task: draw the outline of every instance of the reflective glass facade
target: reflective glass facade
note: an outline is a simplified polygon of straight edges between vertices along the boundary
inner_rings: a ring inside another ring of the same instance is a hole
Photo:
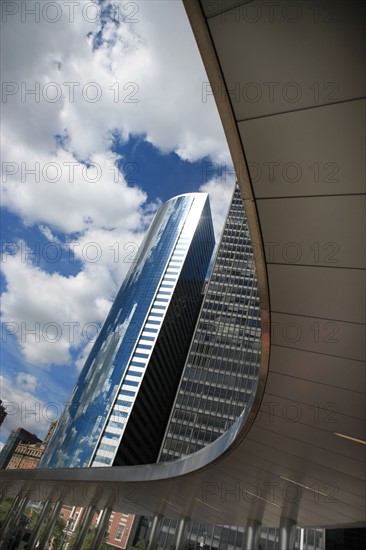
[[[126,463],[137,464],[156,460],[194,325],[201,301],[202,287],[214,246],[214,237],[208,195],[193,193],[172,198],[160,208],[140,249],[136,262],[129,271],[80,375],[39,467],[74,467],[101,466]],[[145,438],[137,439],[135,426],[142,422]],[[155,413],[166,420],[158,430],[155,421]],[[150,442],[156,440],[155,449],[149,449]],[[124,439],[129,442],[124,448]],[[124,452],[129,455],[125,460]]]

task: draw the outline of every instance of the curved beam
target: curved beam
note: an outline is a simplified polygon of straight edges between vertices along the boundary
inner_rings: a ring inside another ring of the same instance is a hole
[[[4,492],[16,494],[20,489],[33,492],[36,500],[53,499],[140,514],[186,517],[213,523],[244,524],[248,518],[267,526],[279,526],[281,517],[304,526],[364,525],[365,509],[364,493],[365,427],[364,375],[365,271],[364,216],[361,203],[365,200],[362,157],[364,90],[360,24],[364,4],[360,2],[339,2],[339,19],[332,21],[324,10],[329,3],[320,3],[322,17],[316,21],[304,3],[303,17],[295,28],[286,11],[285,21],[262,21],[254,28],[245,9],[246,2],[215,2],[186,0],[185,4],[218,106],[244,198],[254,248],[259,251],[257,265],[264,330],[260,381],[249,419],[243,423],[241,419],[224,435],[205,449],[175,462],[134,467],[67,470],[6,471],[3,475]],[[268,102],[258,106],[230,93],[236,83],[254,82],[257,69],[263,82],[271,82],[273,73],[281,76],[280,86],[293,81],[293,73],[307,76],[306,86],[323,72],[327,79],[320,86],[341,80],[341,97],[335,102],[302,99],[301,105]],[[270,160],[276,166],[288,161],[316,171],[317,165],[327,172],[317,188],[304,171],[297,187],[280,178],[264,187],[249,178],[246,161],[263,167]],[[341,177],[333,186],[328,185],[330,163],[337,160]],[[301,263],[291,254],[283,255],[284,245],[292,244],[291,253],[301,241]],[[270,288],[272,332],[270,364],[267,376],[270,337],[268,279]],[[266,247],[264,256],[262,243],[279,242],[280,250]],[[337,262],[326,263],[325,258],[336,258]],[[338,248],[329,249],[329,243],[338,244]],[[259,0],[250,5],[262,5]],[[213,5],[218,9],[210,14]]]

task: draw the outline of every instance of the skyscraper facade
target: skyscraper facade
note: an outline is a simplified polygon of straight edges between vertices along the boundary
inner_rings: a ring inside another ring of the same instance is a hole
[[[258,287],[255,268],[253,251],[239,187],[236,186],[218,249],[215,261],[189,351],[166,432],[160,455],[159,461],[172,460],[196,451],[210,443],[223,434],[244,411],[255,392],[259,372],[261,340],[261,326]]]
[[[5,408],[2,404],[2,400],[0,400],[0,425],[2,424],[5,419],[7,415],[6,409]]]
[[[202,305],[160,452],[159,461],[170,461],[194,452],[214,441],[228,429],[239,416],[250,410],[250,404],[256,389],[259,373],[261,341],[261,322],[259,297],[253,250],[240,191],[236,185],[209,281],[206,288]],[[187,528],[186,550],[195,550],[199,548],[237,550],[242,548],[245,530],[244,526],[219,525],[198,523],[192,519]],[[324,531],[320,529],[296,530],[296,547],[305,550],[324,549]],[[158,544],[159,549],[170,549],[175,539],[177,521],[166,519],[162,522]],[[278,539],[278,529],[262,527],[260,535],[260,547],[266,550],[275,550]],[[148,535],[143,529],[144,522],[141,523],[143,535]]]
[[[239,188],[236,184],[209,281],[206,286],[203,302],[196,325],[159,456],[159,461],[170,461],[194,452],[214,441],[228,429],[241,414],[250,409],[249,403],[255,392],[259,372],[261,340],[261,324],[259,298],[253,251],[243,204]],[[222,543],[231,548],[241,548],[244,528],[203,524],[190,522],[186,548],[220,548]],[[176,520],[165,519],[162,524],[159,540],[159,548],[168,548],[174,543]]]
[[[128,273],[86,362],[39,467],[77,467],[148,463],[156,461],[162,441],[202,298],[202,289],[214,246],[214,236],[208,194],[194,193],[174,197],[159,209],[141,246],[135,263]]]

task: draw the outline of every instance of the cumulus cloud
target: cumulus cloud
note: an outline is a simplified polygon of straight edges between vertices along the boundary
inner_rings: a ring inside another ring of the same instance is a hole
[[[21,350],[27,361],[38,367],[43,367],[70,363],[72,351],[80,352],[82,356],[77,363],[78,369],[85,358],[85,353],[82,348],[96,335],[97,329],[104,322],[116,293],[131,266],[135,261],[146,227],[151,221],[157,204],[148,211],[132,211],[129,220],[127,215],[115,221],[116,226],[108,230],[96,224],[92,224],[75,238],[71,238],[64,242],[57,240],[47,226],[42,226],[42,232],[52,243],[50,248],[46,245],[38,247],[37,252],[31,252],[24,241],[19,241],[3,254],[1,267],[7,283],[6,289],[2,295],[2,318],[6,334],[15,334]],[[57,272],[49,273],[42,269],[43,260],[60,255],[70,264],[78,262],[82,269],[75,275],[67,276]]]
[[[5,258],[3,270],[7,285],[2,301],[3,322],[12,324],[21,349],[27,361],[39,367],[69,363],[73,352],[80,353],[78,367],[84,359],[85,350],[82,328],[89,323],[101,323],[108,312],[112,299],[131,264],[158,204],[148,203],[143,180],[140,188],[129,185],[116,166],[125,160],[112,149],[116,139],[126,141],[132,135],[139,134],[163,152],[175,151],[183,160],[194,161],[208,156],[216,163],[230,163],[225,139],[212,97],[203,95],[207,80],[182,3],[161,1],[111,2],[104,0],[85,10],[86,3],[76,3],[70,12],[70,3],[58,2],[60,18],[51,23],[57,12],[43,11],[42,3],[29,0],[17,4],[21,11],[8,15],[3,30],[3,75],[5,95],[3,106],[2,193],[3,204],[30,226],[37,225],[44,237],[80,261],[80,272],[72,276],[45,272],[40,261],[23,258],[21,251]],[[217,234],[222,225],[231,193],[231,183],[213,179],[200,189],[210,193]],[[21,327],[32,329],[38,322],[39,342],[31,334],[25,337]],[[30,9],[41,10],[39,16],[21,14],[23,3]],[[110,7],[118,7],[118,13],[105,15]]]
[[[32,392],[35,391],[38,385],[38,382],[36,377],[28,373],[24,372],[19,372],[16,377],[16,380],[18,387],[22,387],[24,391]]]
[[[111,304],[109,299],[115,290],[115,286],[107,268],[102,265],[93,265],[93,269],[87,267],[75,276],[66,277],[56,273],[51,274],[47,273],[29,261],[24,261],[20,253],[8,257],[2,266],[8,285],[2,297],[2,319],[4,323],[4,336],[14,334],[18,341],[21,351],[28,362],[38,367],[45,367],[55,364],[66,364],[70,362],[72,349],[76,350],[95,335],[97,326],[104,321]]]
[[[223,178],[219,177],[211,179],[200,187],[199,191],[208,193],[210,198],[210,203],[214,226],[216,241],[219,240],[222,230],[228,211],[229,206],[234,190],[235,179],[233,175]]]
[[[55,411],[48,408],[44,402],[37,397],[37,389],[38,383],[34,376],[21,372],[17,376],[15,385],[8,377],[0,375],[1,398],[8,414],[2,426],[3,435],[7,437],[12,430],[21,427],[35,434],[41,439],[47,431],[51,422],[55,416]]]
[[[109,149],[113,131],[126,139],[131,134],[145,134],[147,140],[163,151],[175,151],[184,159],[195,160],[208,155],[218,160],[228,159],[225,139],[212,97],[205,94],[207,80],[182,3],[150,0],[137,3],[119,2],[120,25],[111,19],[102,26],[100,19],[84,11],[82,2],[75,8],[72,22],[64,4],[59,2],[63,17],[51,24],[42,13],[38,23],[29,15],[25,24],[21,22],[21,15],[8,16],[4,31],[4,79],[7,84],[4,111],[6,118],[5,128],[12,142],[31,143],[33,149],[39,152],[55,150],[54,135],[65,136],[68,148],[79,158],[85,159],[94,153]],[[138,7],[136,14],[127,16],[127,4]],[[104,8],[117,3],[103,2]],[[28,0],[29,8],[38,2]]]
[[[141,216],[139,212],[146,200],[146,194],[138,188],[129,187],[116,167],[119,156],[110,152],[93,154],[88,165],[76,161],[70,152],[60,149],[52,156],[34,151],[30,146],[8,142],[3,149],[3,202],[10,210],[22,217],[26,224],[31,225],[38,223],[48,225],[65,233],[72,233],[85,231],[91,226],[103,227],[110,230],[118,226],[132,230],[140,228]]]
[[[20,348],[25,358],[29,363],[42,368],[54,365],[70,364],[73,350],[81,354],[76,363],[78,370],[82,367],[97,331],[106,317],[114,297],[127,272],[134,263],[144,234],[143,228],[145,223],[150,222],[154,212],[154,208],[144,216],[138,212],[131,213],[132,221],[125,218],[116,221],[117,226],[108,231],[96,224],[92,224],[76,238],[62,244],[47,226],[42,226],[42,232],[54,245],[56,253],[62,251],[66,255],[69,262],[79,261],[83,268],[74,276],[65,276],[60,273],[47,273],[41,267],[42,256],[53,255],[52,249],[40,248],[37,255],[28,255],[27,245],[21,241],[17,243],[17,250],[3,256],[2,270],[7,282],[7,288],[2,297],[2,317],[5,333],[15,334]],[[200,188],[200,191],[209,193],[217,241],[226,216],[233,189],[233,181],[229,180],[223,182],[219,179],[212,179]],[[84,222],[80,217],[80,228]],[[142,229],[133,231],[133,227]]]

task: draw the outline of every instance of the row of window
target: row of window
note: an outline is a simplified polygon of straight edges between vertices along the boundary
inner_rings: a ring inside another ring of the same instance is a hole
[[[148,363],[173,292],[190,245],[190,239],[184,236],[184,229],[183,229],[171,256],[148,315],[142,332],[128,367],[111,415],[108,420],[98,447],[93,465],[99,465],[112,464],[127,422],[144,373]]]
[[[253,252],[240,195],[237,189],[234,196],[210,279],[206,289],[199,320],[178,392],[162,455],[160,460],[170,460],[194,451],[214,440],[225,431],[243,410],[256,388],[259,369],[261,344],[261,326],[258,289]]]
[[[217,550],[225,548],[227,550],[242,550],[244,539],[245,528],[241,526],[219,525],[205,523],[191,522],[189,526],[184,550],[198,550],[202,548],[209,550]],[[297,528],[295,536],[294,548],[305,550],[320,550],[324,548],[325,539],[325,533],[323,529],[303,529]],[[279,539],[279,529],[262,527],[260,531],[259,547],[263,550],[274,550],[278,547]],[[170,548],[174,540],[174,536],[177,525],[176,520],[165,519],[163,523],[159,539],[159,547],[163,550]]]

